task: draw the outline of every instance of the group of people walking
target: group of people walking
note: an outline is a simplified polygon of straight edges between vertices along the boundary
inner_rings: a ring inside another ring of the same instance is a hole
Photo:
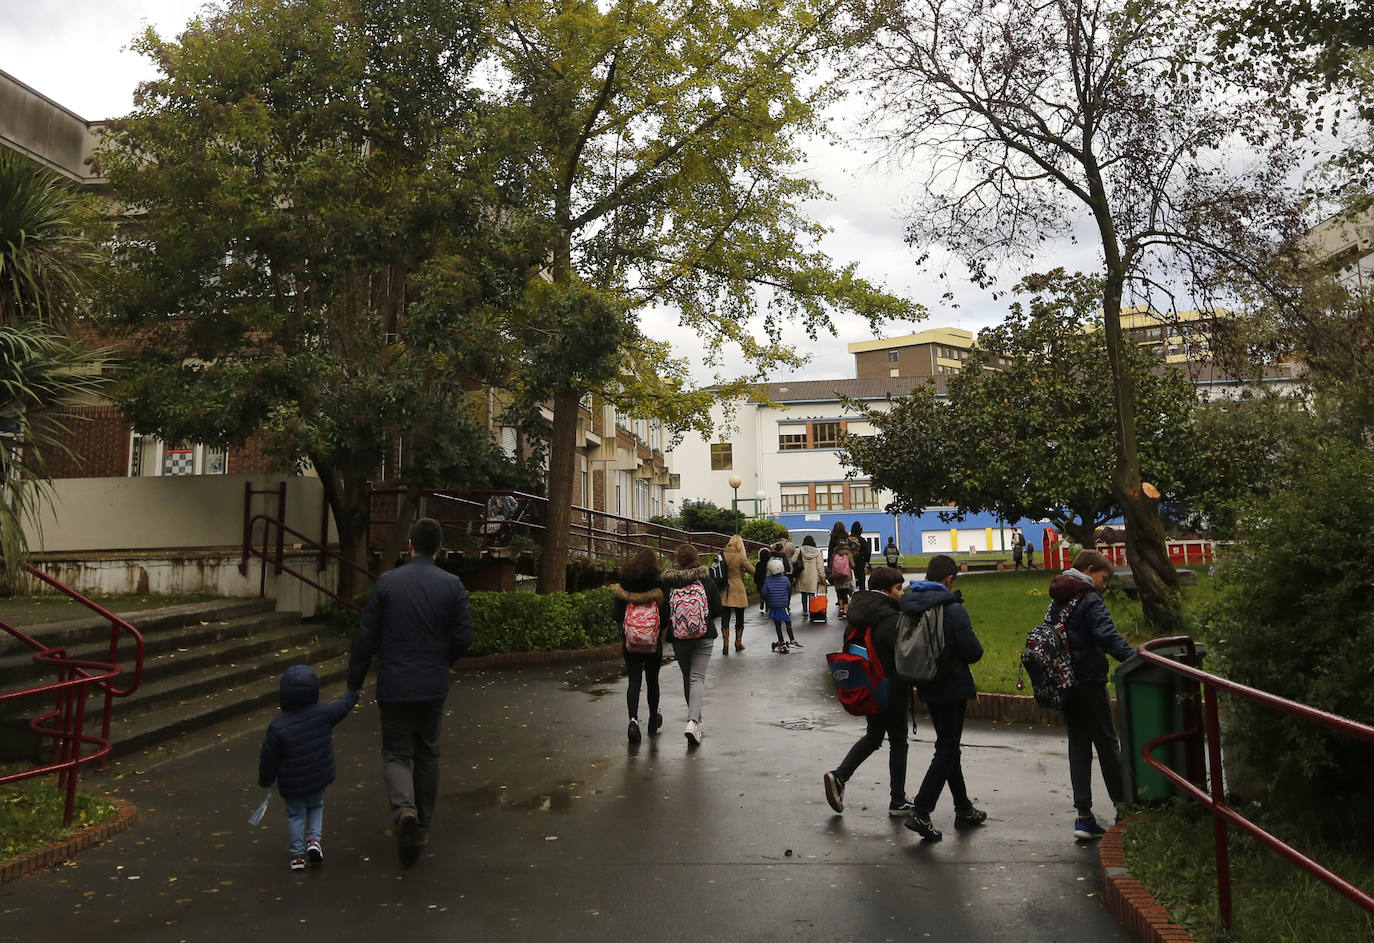
[[[904,817],[906,827],[930,842],[943,837],[931,818],[941,795],[948,788],[957,829],[982,825],[988,814],[973,805],[961,768],[961,744],[967,704],[978,695],[970,666],[982,659],[983,651],[960,593],[952,588],[960,568],[951,556],[942,554],[931,558],[924,580],[913,580],[905,587],[899,570],[884,566],[872,570],[869,591],[857,594],[849,611],[847,634],[867,631],[879,662],[896,687],[889,694],[886,708],[867,718],[867,730],[836,767],[822,776],[826,799],[835,813],[843,813],[845,786],[858,768],[887,738],[889,745],[889,815]],[[1119,750],[1107,689],[1107,654],[1123,661],[1135,651],[1117,632],[1100,594],[1115,570],[1105,556],[1094,550],[1084,550],[1049,585],[1050,604],[1045,620],[1064,631],[1073,665],[1074,684],[1065,691],[1064,711],[1068,742],[1069,769],[1075,810],[1073,836],[1081,841],[1099,838],[1106,832],[1093,813],[1092,764],[1094,750],[1113,805],[1125,801]],[[915,620],[934,607],[941,607],[944,642],[943,662],[932,681],[914,685],[915,696],[927,707],[935,737],[934,751],[915,797],[906,797],[908,746],[906,723],[914,687],[899,681],[895,663],[901,617]]]

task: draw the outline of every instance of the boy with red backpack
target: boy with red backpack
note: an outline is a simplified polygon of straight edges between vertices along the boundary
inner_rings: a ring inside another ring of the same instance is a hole
[[[865,734],[853,745],[837,768],[824,774],[823,780],[827,802],[836,813],[843,813],[845,784],[865,760],[877,750],[886,735],[889,743],[890,802],[889,815],[903,818],[911,813],[913,806],[905,792],[908,751],[907,720],[912,686],[897,679],[894,661],[894,650],[903,586],[903,574],[895,568],[875,567],[870,574],[869,590],[856,593],[850,607],[846,637],[869,629],[874,652],[890,684],[886,709],[866,717],[867,727]]]
[[[664,723],[659,708],[660,695],[659,672],[662,661],[662,638],[669,621],[666,598],[662,588],[656,555],[650,550],[644,549],[628,564],[621,568],[621,582],[614,587],[613,620],[622,626],[622,651],[626,666],[628,679],[627,701],[629,713],[628,739],[631,744],[639,743],[641,736],[638,711],[642,679],[646,679],[649,714],[648,733],[654,736]]]

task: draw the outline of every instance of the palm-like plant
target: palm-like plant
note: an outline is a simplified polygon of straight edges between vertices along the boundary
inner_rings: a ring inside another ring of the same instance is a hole
[[[12,586],[27,545],[24,522],[37,522],[37,511],[52,494],[44,453],[68,452],[65,405],[93,392],[104,380],[99,370],[101,352],[86,352],[65,333],[88,306],[104,256],[92,228],[97,221],[88,200],[45,171],[23,159],[0,152],[0,477],[0,545],[7,582]]]

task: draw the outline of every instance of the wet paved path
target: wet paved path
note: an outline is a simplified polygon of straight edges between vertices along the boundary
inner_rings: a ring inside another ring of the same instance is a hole
[[[463,674],[448,698],[441,791],[433,845],[409,872],[398,867],[381,785],[378,721],[369,683],[362,706],[335,730],[339,777],[326,793],[323,867],[299,874],[288,871],[284,814],[278,798],[260,828],[245,823],[262,794],[256,785],[257,752],[270,712],[116,764],[89,785],[130,798],[139,805],[139,823],[71,865],[0,887],[0,939],[27,943],[60,939],[145,941],[277,939],[450,941],[468,938],[553,941],[688,940],[755,941],[1123,941],[1129,939],[1102,907],[1095,877],[1096,849],[1073,842],[1063,732],[971,722],[965,734],[964,768],[971,795],[991,815],[985,828],[956,834],[946,794],[933,817],[945,840],[926,844],[886,815],[886,746],[849,782],[844,816],[830,812],[819,781],[862,732],[862,720],[845,715],[829,692],[822,654],[837,643],[838,627],[798,627],[806,652],[780,656],[767,651],[772,628],[748,613],[744,654],[714,655],[709,672],[703,746],[690,754],[684,745],[680,674],[672,662],[663,666],[665,730],[634,748],[625,743],[624,683],[618,663]],[[914,791],[931,754],[926,726],[911,745],[908,791]]]

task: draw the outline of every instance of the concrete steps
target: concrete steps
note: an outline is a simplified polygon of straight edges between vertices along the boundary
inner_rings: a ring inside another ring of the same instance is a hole
[[[145,636],[145,654],[142,681],[133,695],[114,700],[111,735],[116,756],[166,742],[191,730],[217,724],[277,701],[279,676],[290,664],[310,664],[320,675],[323,687],[338,681],[346,675],[348,640],[324,623],[305,623],[295,613],[277,613],[271,600],[214,600],[121,614]],[[61,645],[73,659],[108,660],[109,625],[97,619],[82,619],[24,630],[47,645]],[[9,645],[0,650],[0,692],[56,680],[53,674],[34,664],[31,649]],[[104,694],[92,695],[87,717],[98,725]],[[131,661],[131,646],[121,645],[122,663]]]

